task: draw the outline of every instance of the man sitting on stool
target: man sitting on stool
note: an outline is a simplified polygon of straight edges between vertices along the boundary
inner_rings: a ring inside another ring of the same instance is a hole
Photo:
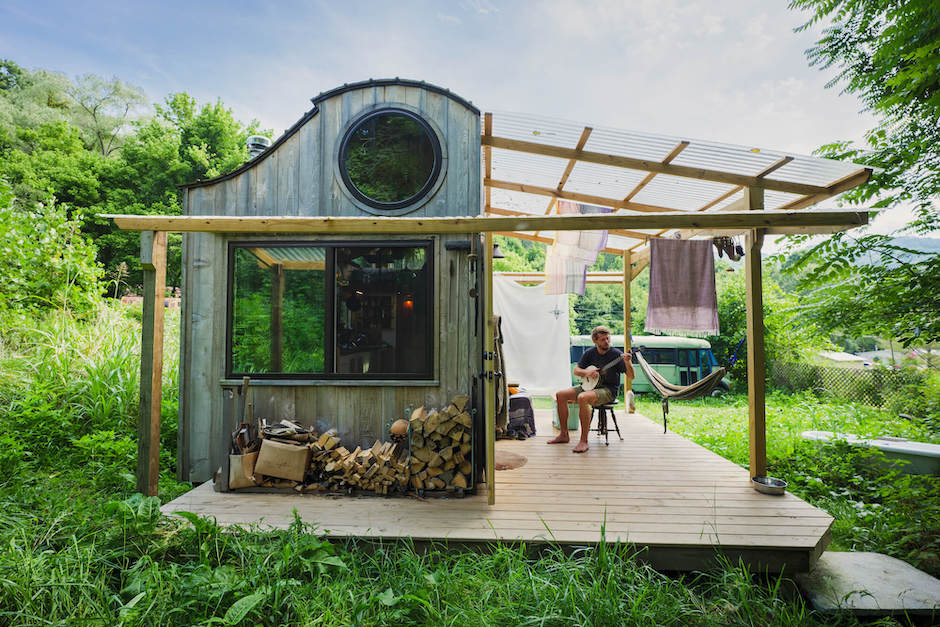
[[[568,443],[568,403],[576,401],[579,405],[580,441],[573,449],[573,453],[583,453],[589,448],[587,439],[591,420],[591,407],[614,402],[618,396],[620,384],[620,374],[624,372],[631,381],[635,375],[630,356],[611,346],[610,330],[604,326],[597,326],[592,331],[591,336],[595,346],[585,352],[574,369],[573,374],[584,379],[589,379],[598,383],[594,389],[585,391],[579,386],[558,391],[555,396],[561,433],[549,442],[549,444]],[[606,372],[598,375],[598,371],[607,366]]]

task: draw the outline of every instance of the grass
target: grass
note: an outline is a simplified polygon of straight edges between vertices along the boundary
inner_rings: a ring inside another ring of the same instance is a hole
[[[556,546],[537,553],[526,547],[495,546],[484,552],[457,551],[442,544],[425,551],[403,543],[380,546],[326,542],[309,521],[296,520],[289,530],[223,529],[207,518],[169,519],[159,514],[159,501],[133,494],[136,439],[139,313],[115,306],[102,308],[95,319],[82,322],[59,313],[25,328],[0,330],[0,624],[183,624],[360,625],[417,624],[608,625],[612,624],[777,625],[855,624],[850,616],[822,616],[809,610],[784,579],[758,577],[735,563],[692,576],[672,577],[652,570],[635,559],[630,546],[590,546],[568,554]],[[740,462],[741,399],[674,405],[672,427],[700,432],[704,442]],[[191,488],[175,481],[177,313],[168,311],[160,492],[167,500]],[[907,546],[895,535],[906,511],[885,497],[881,504],[899,519],[862,516],[850,497],[837,492],[828,503],[839,519],[855,521],[874,536],[893,537],[900,552]],[[772,446],[773,463],[800,465],[799,448]],[[809,400],[795,414],[816,416],[816,428],[826,424],[826,411],[814,413]],[[914,487],[899,480],[891,483],[910,497]],[[658,404],[645,406],[641,410],[653,417]],[[811,492],[810,474],[798,487]],[[869,479],[859,490],[876,489]],[[937,503],[928,494],[920,504]]]

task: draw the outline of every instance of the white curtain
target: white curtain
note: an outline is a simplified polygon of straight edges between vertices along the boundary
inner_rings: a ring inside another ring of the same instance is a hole
[[[550,395],[560,389],[571,386],[570,369],[570,338],[567,294],[546,295],[542,286],[523,286],[506,277],[494,276],[494,313],[502,317],[503,349],[508,381],[517,382],[531,394],[540,395]]]

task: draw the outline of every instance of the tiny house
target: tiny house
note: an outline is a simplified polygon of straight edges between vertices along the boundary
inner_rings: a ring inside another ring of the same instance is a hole
[[[447,90],[422,82],[395,79],[348,84],[313,98],[313,108],[268,148],[228,175],[184,186],[184,212],[186,216],[374,217],[379,225],[367,235],[196,232],[183,234],[183,293],[178,462],[180,480],[206,482],[222,464],[231,431],[239,421],[237,395],[244,377],[250,377],[254,416],[276,422],[283,419],[337,431],[345,447],[368,446],[388,433],[388,425],[419,405],[443,406],[455,395],[468,395],[475,423],[482,420],[477,376],[482,367],[481,236],[472,234],[381,234],[383,217],[481,216],[480,113],[472,104]]]

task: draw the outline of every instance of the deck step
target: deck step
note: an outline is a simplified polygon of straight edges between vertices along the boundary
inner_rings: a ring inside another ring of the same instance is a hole
[[[817,611],[828,613],[847,612],[859,616],[884,616],[896,614],[923,615],[940,615],[940,580],[898,559],[882,554],[871,552],[833,552],[825,551],[810,573],[797,575],[796,579],[803,593]]]

